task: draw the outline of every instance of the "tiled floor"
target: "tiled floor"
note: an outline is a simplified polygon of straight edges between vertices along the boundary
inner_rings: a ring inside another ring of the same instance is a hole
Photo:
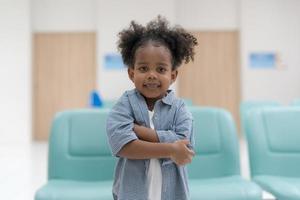
[[[47,143],[32,143],[2,144],[0,142],[0,189],[0,193],[1,199],[10,200],[33,200],[34,193],[36,189],[46,182],[47,170]]]
[[[33,200],[35,191],[45,183],[47,179],[47,161],[48,143],[41,143],[33,142],[22,144],[24,143],[12,144],[0,144],[0,195],[1,199],[6,200]],[[240,142],[241,162],[241,172],[243,176],[247,179],[249,179],[248,159],[246,150],[247,150],[245,143],[242,141]],[[265,199],[269,199],[267,194]]]

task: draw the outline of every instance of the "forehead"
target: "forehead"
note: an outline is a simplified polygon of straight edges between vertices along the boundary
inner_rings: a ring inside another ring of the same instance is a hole
[[[170,50],[165,46],[161,44],[152,42],[149,42],[145,44],[137,48],[137,49],[135,53],[135,61],[140,60],[153,60],[151,61],[157,60],[155,61],[160,60],[166,62],[170,62],[171,64],[171,60],[172,58]]]

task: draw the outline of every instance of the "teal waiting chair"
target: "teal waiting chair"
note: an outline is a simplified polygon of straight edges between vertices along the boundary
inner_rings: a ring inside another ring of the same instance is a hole
[[[259,186],[252,182],[243,179],[240,173],[239,150],[236,129],[232,117],[227,111],[217,108],[189,107],[194,119],[195,149],[194,148],[196,154],[191,164],[188,165],[190,191],[191,195],[191,200],[260,200],[262,197],[262,192]]]
[[[300,99],[296,99],[292,101],[291,105],[294,106],[300,106]]]
[[[240,109],[241,125],[241,129],[243,134],[245,135],[245,125],[247,116],[250,111],[254,109],[258,109],[268,107],[276,107],[280,106],[280,103],[275,101],[267,100],[263,101],[245,101],[240,104]]]
[[[112,99],[108,100],[103,100],[103,108],[107,108],[111,109],[117,102],[117,100],[113,100]]]
[[[248,143],[250,162],[251,175],[254,181],[258,183],[262,188],[275,196],[279,200],[300,200],[300,108],[296,107],[281,107],[279,108],[267,108],[251,111],[246,120],[246,134]]]
[[[112,155],[107,142],[105,130],[106,118],[109,109],[87,109],[83,110],[66,111],[58,114],[53,121],[49,143],[48,174],[48,182],[36,192],[35,200],[112,200],[112,182],[115,163],[115,159]]]

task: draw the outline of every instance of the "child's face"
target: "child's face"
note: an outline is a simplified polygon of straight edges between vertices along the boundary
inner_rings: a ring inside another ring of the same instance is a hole
[[[135,53],[135,59],[134,66],[128,68],[128,73],[129,77],[133,82],[138,91],[146,98],[156,100],[162,98],[165,94],[171,84],[176,80],[178,72],[177,70],[172,70],[172,57],[170,51],[165,46],[150,42],[144,46],[138,48]]]

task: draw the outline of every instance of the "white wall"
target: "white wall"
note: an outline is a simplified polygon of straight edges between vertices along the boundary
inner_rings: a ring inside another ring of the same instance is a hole
[[[225,0],[176,0],[176,22],[185,28],[192,30],[237,30],[239,27],[239,4],[240,0],[229,0],[223,1]]]
[[[98,64],[99,68],[98,73],[98,83],[99,89],[103,97],[107,99],[114,99],[119,98],[124,91],[133,87],[127,76],[127,69],[116,71],[110,71],[103,68],[103,57],[106,53],[117,52],[117,41],[118,39],[117,34],[123,29],[129,26],[130,21],[135,20],[140,23],[144,24],[154,18],[159,14],[164,16],[172,23],[175,19],[175,7],[174,0],[131,0],[121,1],[99,0],[97,7],[97,17],[98,57]]]
[[[97,0],[31,0],[32,14],[32,28],[33,32],[57,32],[80,31],[96,31],[96,9],[95,5]]]
[[[284,104],[287,104],[296,97],[300,98],[300,11],[300,0],[242,0],[241,7],[241,44],[242,72],[242,92],[244,100],[257,100],[268,99],[275,100]],[[267,70],[261,69],[250,69],[248,65],[248,57],[250,52],[260,52],[258,51],[277,52],[282,56],[283,63],[287,66],[283,69],[271,69]]]
[[[0,92],[1,96],[0,101],[0,145],[12,142],[25,142],[29,141],[29,135],[31,128],[31,58],[31,45],[30,22],[30,11],[29,0],[0,0]]]

